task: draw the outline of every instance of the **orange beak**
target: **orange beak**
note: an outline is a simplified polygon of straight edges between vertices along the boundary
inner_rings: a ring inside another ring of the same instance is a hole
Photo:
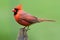
[[[13,8],[12,12],[16,12]]]

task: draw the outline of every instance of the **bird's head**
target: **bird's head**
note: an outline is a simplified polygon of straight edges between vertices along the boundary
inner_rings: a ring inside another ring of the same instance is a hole
[[[19,10],[22,10],[22,5],[21,4],[17,6],[11,11],[16,12]]]
[[[15,16],[19,10],[22,10],[22,5],[21,4],[17,6],[12,10],[14,13]]]

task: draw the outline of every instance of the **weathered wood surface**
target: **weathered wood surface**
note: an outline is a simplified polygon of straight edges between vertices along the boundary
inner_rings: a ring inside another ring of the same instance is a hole
[[[28,37],[27,32],[25,28],[21,28],[18,33],[18,35],[17,40],[28,40]]]

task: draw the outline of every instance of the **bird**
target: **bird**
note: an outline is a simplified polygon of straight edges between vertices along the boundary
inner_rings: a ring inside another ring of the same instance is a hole
[[[21,3],[20,5],[18,5],[14,8],[13,8],[12,12],[15,14],[13,14],[15,19],[17,23],[23,26],[24,26],[24,28],[28,27],[28,29],[30,25],[37,23],[46,22],[44,21],[51,22],[55,22],[55,20],[50,20],[42,18],[39,18],[28,13],[23,10],[22,5]]]

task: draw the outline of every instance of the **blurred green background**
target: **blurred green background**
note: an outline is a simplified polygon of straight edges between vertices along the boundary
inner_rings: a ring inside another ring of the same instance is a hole
[[[17,35],[20,28],[22,28],[22,26],[17,23],[14,19],[12,9],[19,4],[22,4],[23,5],[23,9],[27,12],[31,14],[40,18],[53,19],[57,21],[55,22],[51,23],[53,22],[48,22],[38,23],[31,26],[30,25],[30,30],[28,32],[29,40],[60,40],[60,0],[0,0],[0,40],[16,40]]]

